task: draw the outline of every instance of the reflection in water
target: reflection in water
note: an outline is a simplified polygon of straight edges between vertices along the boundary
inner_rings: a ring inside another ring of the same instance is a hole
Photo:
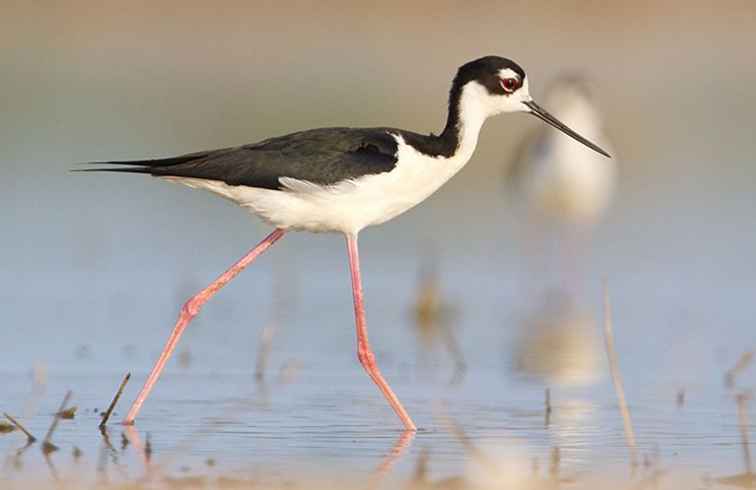
[[[740,433],[742,454],[745,470],[743,473],[717,479],[718,483],[745,488],[756,488],[756,476],[753,472],[752,460],[750,450],[748,409],[748,404],[753,394],[749,392],[737,393],[735,399],[737,406],[738,426]]]
[[[562,399],[552,400],[552,387],[570,387],[591,385],[599,378],[600,358],[599,344],[596,335],[596,321],[590,313],[580,308],[570,296],[557,291],[548,294],[526,314],[520,325],[520,331],[513,345],[513,369],[515,373],[539,383],[546,384],[544,407],[544,424],[553,438],[554,444],[550,458],[549,473],[553,481],[560,481],[564,478],[559,473],[559,463],[562,458],[562,447],[570,451],[581,448],[584,443],[586,429],[596,415],[596,404],[589,401],[577,399]]]
[[[43,453],[43,458],[48,468],[50,475],[51,480],[57,483],[60,479],[58,471],[54,464],[50,455],[50,453]]]
[[[278,377],[278,383],[281,385],[285,385],[293,383],[297,380],[305,365],[300,361],[296,359],[289,359],[280,366]]]
[[[684,388],[680,388],[677,393],[676,396],[676,405],[678,409],[682,409],[684,407],[686,398],[686,392]]]
[[[193,354],[188,348],[184,348],[177,356],[177,362],[178,366],[182,369],[188,369],[192,365],[194,358]]]
[[[750,450],[750,446],[748,430],[750,426],[748,418],[748,414],[747,405],[751,398],[751,393],[739,393],[736,398],[738,415],[738,424],[741,435],[741,447],[742,447],[744,463],[747,473],[752,473],[752,464]]]
[[[260,383],[264,382],[265,374],[272,347],[273,339],[277,330],[277,325],[274,323],[265,326],[261,331],[258,340],[258,347],[254,375],[256,382]]]
[[[464,479],[455,479],[450,482],[453,486],[442,488],[470,488],[481,489],[510,488],[525,489],[534,487],[537,476],[530,471],[533,459],[527,455],[526,445],[524,441],[505,440],[497,442],[495,446],[483,448],[467,434],[461,425],[449,415],[444,404],[439,403],[434,407],[436,416],[445,427],[464,448],[466,453],[465,474]]]
[[[588,400],[572,399],[564,399],[556,403],[549,430],[552,440],[552,456],[556,457],[553,451],[558,450],[558,461],[581,459],[580,453],[587,450],[585,433],[595,427],[598,409],[596,404]],[[553,470],[560,467],[553,464],[549,467]],[[564,475],[560,474],[559,479],[565,479]]]
[[[148,469],[151,455],[151,447],[149,453],[147,449],[134,425],[126,425],[124,429],[124,436],[128,439],[130,446],[136,450],[141,459],[146,469]]]
[[[429,478],[429,451],[427,447],[423,447],[420,452],[417,459],[414,472],[406,488],[416,489],[425,488],[432,488],[433,484]]]
[[[97,482],[101,484],[106,484],[110,481],[107,470],[109,460],[119,473],[119,476],[124,479],[128,477],[125,467],[120,463],[119,454],[115,447],[112,445],[107,427],[101,427],[100,430],[102,441],[99,451],[96,467]],[[124,450],[128,447],[128,440],[125,433],[121,433],[121,449]]]
[[[12,467],[16,471],[21,471],[24,466],[24,462],[23,457],[26,452],[34,443],[36,439],[27,438],[27,440],[25,444],[14,452],[12,456],[8,456],[4,465],[4,470],[7,470],[8,467]]]
[[[547,429],[549,427],[551,418],[552,411],[551,398],[551,392],[549,388],[546,388],[545,392],[544,413],[544,425]]]
[[[380,482],[389,472],[406,451],[413,441],[417,431],[410,430],[406,430],[402,432],[390,451],[377,467],[373,475],[370,488],[377,486]]]
[[[450,416],[444,403],[437,403],[434,407],[435,415],[445,427],[447,431],[451,433],[464,448],[468,458],[475,460],[481,465],[491,470],[495,469],[495,462],[489,458],[487,454],[479,449],[473,440],[467,434],[460,424]]]
[[[417,461],[414,474],[407,487],[408,490],[463,490],[469,488],[468,484],[464,478],[460,476],[455,476],[442,479],[435,481],[431,480],[429,476],[429,465],[430,453],[425,447],[419,455]]]
[[[752,52],[756,2],[729,2],[725,8],[701,1],[683,10],[662,2],[587,4],[561,10],[543,2],[494,3],[460,12],[458,4],[334,4],[315,15],[301,8],[236,2],[218,10],[188,3],[169,14],[144,2],[129,8],[73,2],[66,8],[40,9],[41,3],[9,2],[6,36],[20,48],[3,51],[11,62],[1,84],[9,90],[3,120],[3,277],[2,410],[8,410],[41,439],[65,387],[73,386],[81,409],[104,404],[125,370],[147,368],[153,345],[159,348],[180,303],[171,301],[172,278],[200,255],[232,256],[263,229],[241,212],[228,212],[227,204],[139,178],[105,187],[66,176],[67,162],[126,152],[144,155],[242,143],[259,135],[341,121],[367,126],[388,115],[403,127],[425,128],[447,83],[436,78],[465,53],[502,45],[503,18],[523,8],[529,21],[506,23],[506,39],[535,40],[514,48],[544,75],[574,59],[604,82],[619,146],[628,150],[618,205],[600,252],[601,275],[617,278],[616,293],[628,307],[616,320],[633,324],[633,353],[619,347],[626,382],[636,384],[637,429],[659,443],[675,463],[720,476],[743,471],[733,416],[722,423],[723,376],[708,348],[732,349],[753,344],[754,177],[753,91],[744,89],[756,81]],[[378,464],[361,458],[391,446],[378,436],[357,444],[362,432],[344,434],[324,421],[342,415],[334,402],[350,392],[371,411],[374,394],[354,365],[350,332],[338,327],[351,321],[341,297],[341,244],[333,237],[297,238],[282,246],[295,253],[274,253],[242,283],[219,296],[189,343],[197,361],[189,372],[175,373],[139,430],[151,430],[158,454],[224,408],[229,392],[243,394],[253,374],[254,336],[267,322],[268,283],[258,279],[274,259],[308,260],[307,272],[319,283],[284,328],[291,328],[305,364],[317,367],[317,375],[273,393],[275,408],[256,417],[254,412],[182,458],[193,461],[215,451],[222,469],[251,460],[277,468],[299,458],[337,457],[339,469]],[[521,127],[538,123],[523,114],[500,121],[482,136],[479,158],[428,203],[369,239],[374,248],[370,292],[390,291],[416,235],[430,234],[463,254],[456,265],[442,263],[442,289],[454,280],[460,304],[471,305],[469,327],[457,331],[470,370],[463,388],[450,395],[473,435],[490,438],[515,425],[533,447],[543,447],[566,413],[564,390],[552,385],[552,427],[544,431],[541,417],[512,419],[512,413],[540,409],[542,389],[513,382],[511,374],[494,380],[497,316],[516,307],[508,292],[508,266],[519,262],[507,240],[514,230],[493,223],[491,233],[478,233],[496,217],[492,169]],[[581,428],[598,467],[625,457],[612,392],[592,390],[589,400],[602,408],[592,427]],[[49,362],[53,393],[38,413],[22,404],[32,390],[25,369],[36,361]],[[411,349],[392,325],[397,309],[391,305],[371,310],[372,324],[385,326],[383,348],[406,360]],[[56,443],[80,445],[93,459],[96,419],[92,417],[61,427]],[[414,380],[411,367],[392,374],[417,411],[440,390]],[[417,438],[450,466],[459,462],[455,448],[422,432]],[[343,410],[347,427],[386,426],[361,410]],[[397,103],[394,92],[413,93],[407,82],[421,84],[429,102]],[[82,341],[97,346],[93,361],[72,362],[72,350]],[[234,315],[223,334],[210,323],[246,303],[251,315]],[[265,378],[273,385],[282,360],[276,339]],[[674,411],[674,394],[682,376],[689,392],[684,412]],[[26,442],[19,432],[0,439],[0,454]],[[27,453],[27,465],[45,471],[37,445]],[[681,357],[667,357],[669,342],[690,341]],[[208,264],[196,273],[200,288],[220,267]],[[127,307],[107,311],[108,298],[121,293]],[[443,33],[468,31],[435,52]],[[131,359],[118,355],[124,342],[141,346]],[[503,289],[495,298],[475,291],[494,283]],[[54,456],[64,478],[68,454]],[[564,470],[570,461],[569,447],[560,443]],[[548,472],[547,452],[542,452],[541,472]],[[112,432],[113,443],[120,452],[119,432]],[[451,469],[431,459],[431,467]]]
[[[513,370],[517,373],[543,381],[548,385],[572,386],[593,384],[599,376],[598,371],[600,355],[595,334],[595,320],[589,312],[579,309],[574,303],[571,298],[560,293],[549,293],[541,304],[528,313],[520,325],[519,335],[513,344],[514,354]]]
[[[528,456],[523,441],[512,441],[506,444],[500,444],[494,447],[486,447],[484,451],[490,464],[483,464],[479,458],[469,458],[465,467],[465,479],[471,483],[467,488],[485,489],[514,488],[518,489],[539,488],[538,476],[532,474],[532,458]]]
[[[293,270],[288,262],[284,262],[279,254],[274,261],[271,290],[270,318],[259,334],[256,362],[254,375],[257,383],[264,383],[265,376],[273,346],[273,340],[280,332],[286,321],[287,313],[291,313],[295,306],[295,289],[294,284],[296,279],[293,274]]]

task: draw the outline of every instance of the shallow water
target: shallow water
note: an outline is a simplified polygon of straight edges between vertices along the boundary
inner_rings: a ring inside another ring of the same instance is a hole
[[[617,212],[595,237],[570,306],[551,315],[569,325],[555,347],[565,360],[549,355],[542,373],[520,366],[522,353],[538,358],[540,314],[553,306],[545,299],[558,270],[541,277],[518,250],[507,215],[497,211],[503,226],[476,226],[470,215],[465,241],[433,206],[460,214],[477,204],[493,210],[500,198],[493,194],[453,209],[447,200],[428,204],[409,219],[363,235],[362,250],[370,332],[380,367],[421,429],[395,464],[395,477],[409,476],[422,449],[430,450],[432,475],[440,477],[463,473],[470,454],[449,428],[449,419],[460,426],[475,445],[493,453],[511,451],[546,470],[552,448],[559,447],[563,472],[579,473],[599,466],[625,466],[629,458],[616,399],[607,370],[601,330],[601,277],[606,278],[613,300],[616,344],[641,456],[703,475],[735,474],[743,469],[734,394],[754,385],[753,371],[745,370],[732,390],[724,387],[724,374],[753,343],[753,273],[741,266],[756,244],[754,228],[732,227],[726,239],[687,243],[701,221],[683,218],[697,213],[689,208],[672,225]],[[349,283],[341,238],[333,236],[292,235],[221,293],[189,329],[169,367],[139,417],[136,430],[143,441],[149,436],[156,460],[171,474],[204,474],[208,457],[216,461],[218,470],[243,470],[281,476],[295,468],[312,471],[335,467],[356,475],[379,468],[401,436],[399,423],[355,360]],[[37,437],[44,434],[65,391],[71,389],[79,411],[74,421],[62,421],[53,439],[63,449],[52,458],[69,472],[72,447],[82,449],[85,462],[95,465],[103,442],[96,428],[100,411],[106,407],[125,371],[134,373],[108,432],[118,448],[123,428],[118,425],[166,337],[180,302],[233,257],[231,250],[245,240],[233,236],[233,226],[217,225],[212,234],[183,229],[154,214],[157,223],[148,248],[139,237],[126,233],[104,253],[98,250],[81,263],[57,264],[50,281],[33,286],[16,265],[20,289],[3,292],[17,327],[4,337],[2,409],[20,417]],[[468,368],[461,376],[440,341],[423,345],[412,312],[420,265],[438,260],[440,294],[453,311],[448,321]],[[267,325],[276,325],[265,383],[256,383],[253,375],[260,331]],[[0,451],[9,455],[24,442],[18,433],[0,436]],[[130,474],[141,471],[137,452],[116,450]],[[32,368],[46,372],[44,390],[34,395]],[[210,197],[197,199],[214,213],[230,213]],[[26,468],[44,467],[34,448],[25,457]],[[549,387],[554,412],[546,423],[544,389]],[[251,241],[265,230],[254,224],[242,232]],[[738,210],[723,203],[716,212],[729,217]],[[182,199],[187,191],[167,185],[167,191]],[[568,355],[579,346],[577,368]],[[739,205],[737,193],[728,202]],[[683,390],[684,404],[675,400]],[[698,215],[713,211],[703,206]]]
[[[121,420],[166,339],[181,304],[271,230],[217,197],[141,177],[68,175],[72,162],[157,156],[233,145],[311,126],[393,124],[422,131],[438,130],[450,66],[483,50],[496,52],[517,39],[517,55],[534,67],[534,95],[557,70],[586,67],[597,80],[620,163],[618,200],[593,238],[572,249],[550,241],[528,242],[501,187],[502,168],[517,140],[536,123],[514,115],[487,122],[474,161],[427,202],[391,223],[361,234],[361,251],[370,337],[381,369],[421,429],[393,466],[393,478],[408,478],[425,448],[434,479],[466,472],[470,451],[449,427],[453,420],[480,451],[547,473],[553,448],[560,448],[562,474],[573,475],[611,467],[629,475],[629,454],[604,352],[601,328],[602,281],[608,285],[614,309],[615,344],[641,456],[695,477],[731,475],[745,470],[734,395],[754,388],[756,368],[749,366],[729,390],[723,378],[743,352],[756,348],[756,260],[754,99],[753,20],[749,8],[702,10],[691,20],[687,4],[672,15],[656,15],[643,6],[634,15],[623,5],[611,22],[594,18],[598,32],[586,28],[586,12],[539,7],[546,15],[515,24],[503,40],[500,20],[510,15],[511,5],[489,5],[464,19],[451,3],[439,19],[419,9],[416,17],[396,22],[406,9],[387,6],[390,16],[361,13],[348,21],[326,9],[319,20],[286,12],[276,21],[258,15],[259,4],[249,10],[211,9],[225,21],[205,22],[210,11],[176,8],[175,33],[160,20],[127,22],[107,9],[101,13],[36,9],[2,33],[28,40],[29,49],[7,50],[11,77],[0,77],[9,107],[0,120],[0,409],[20,418],[37,437],[43,437],[67,389],[80,410],[74,420],[61,422],[52,440],[62,449],[50,457],[57,472],[94,478],[104,459],[110,477],[139,477],[146,472],[135,438],[121,451]],[[185,334],[176,354],[139,417],[134,431],[170,475],[238,472],[283,479],[294,471],[364,475],[382,466],[401,439],[400,424],[356,361],[351,299],[343,238],[291,234],[213,299]],[[461,376],[441,340],[416,326],[412,311],[421,268],[436,265],[440,295],[452,312],[448,320],[467,368]],[[97,410],[105,409],[125,372],[134,373],[108,430],[114,449],[104,452]],[[264,385],[254,381],[259,336],[265,326],[277,326]],[[35,445],[24,453],[22,475],[47,477],[51,470]],[[13,455],[25,442],[18,432],[0,436],[0,457]],[[575,295],[555,309],[554,284],[568,284]],[[270,27],[299,18],[285,36],[271,36]],[[548,387],[554,409],[547,424],[543,399]],[[3,459],[2,478],[15,478],[12,461]],[[72,448],[84,451],[80,465],[73,464]],[[428,93],[411,99],[417,85]],[[35,388],[33,371],[45,381]],[[360,35],[342,26],[360,25]],[[440,39],[455,39],[439,51]]]

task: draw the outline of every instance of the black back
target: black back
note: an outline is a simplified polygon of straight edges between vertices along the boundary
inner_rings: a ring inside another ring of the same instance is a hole
[[[435,138],[392,128],[355,128],[336,127],[313,129],[273,138],[249,145],[195,153],[165,159],[100,163],[115,165],[128,165],[130,168],[102,169],[92,169],[98,171],[146,173],[156,176],[188,177],[220,181],[228,184],[270,189],[281,189],[280,177],[287,177],[324,185],[331,185],[349,179],[391,171],[396,166],[398,145],[392,134],[400,134],[409,141],[424,142]]]
[[[195,153],[163,159],[100,163],[129,166],[124,168],[102,168],[89,170],[142,173],[158,176],[186,177],[221,181],[228,184],[270,189],[282,189],[280,178],[287,177],[323,185],[332,185],[345,180],[391,171],[397,163],[397,143],[392,134],[401,135],[405,142],[424,154],[434,157],[451,157],[459,147],[459,106],[462,89],[466,83],[474,80],[486,87],[490,93],[495,94],[502,90],[499,84],[498,73],[502,68],[510,68],[524,78],[524,72],[514,61],[494,56],[488,56],[468,63],[459,68],[449,94],[449,111],[446,126],[440,136],[419,134],[394,128],[351,128],[341,127],[313,129],[273,138],[249,145]]]

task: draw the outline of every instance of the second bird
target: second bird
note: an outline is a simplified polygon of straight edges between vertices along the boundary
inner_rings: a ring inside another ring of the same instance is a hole
[[[588,228],[597,223],[605,213],[614,194],[616,174],[615,160],[606,159],[582,146],[573,144],[549,127],[539,127],[523,140],[509,169],[509,182],[517,197],[516,201],[521,202],[530,219],[577,227]],[[599,144],[611,153],[612,149],[604,130],[604,125],[600,111],[585,81],[577,76],[561,76],[552,82],[546,92],[547,105],[559,119],[574,127],[579,127],[583,136]]]
[[[516,209],[523,223],[524,252],[537,260],[536,274],[528,270],[527,278],[543,276],[549,280],[556,277],[567,283],[559,285],[575,291],[584,278],[583,260],[595,227],[605,215],[615,194],[617,168],[615,159],[606,159],[580,145],[571,144],[558,132],[546,127],[537,127],[521,141],[507,170],[507,191],[512,207]],[[602,114],[585,80],[577,75],[556,77],[547,89],[546,98],[548,105],[559,119],[581,129],[581,133],[611,152],[611,145],[605,133]],[[553,253],[540,256],[547,250]],[[560,278],[560,271],[567,276]]]

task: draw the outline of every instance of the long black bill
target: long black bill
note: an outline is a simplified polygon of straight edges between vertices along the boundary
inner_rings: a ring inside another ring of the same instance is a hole
[[[556,128],[595,151],[609,158],[612,156],[595,144],[584,138],[561,122],[534,101],[529,101],[527,102],[523,102],[531,111],[530,113],[543,121]]]

